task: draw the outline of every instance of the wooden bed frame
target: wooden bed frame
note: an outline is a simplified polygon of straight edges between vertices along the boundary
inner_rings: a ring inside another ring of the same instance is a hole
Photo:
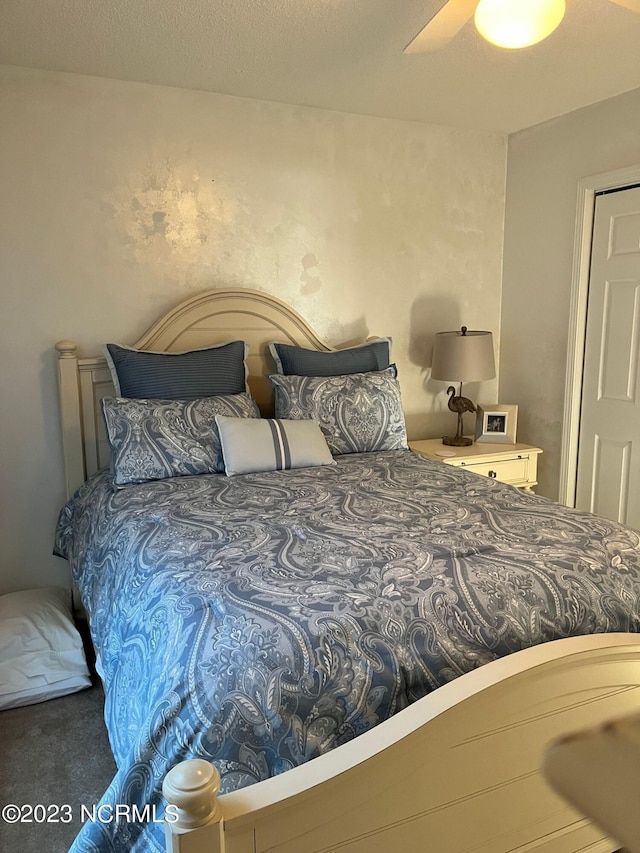
[[[640,708],[640,637],[633,634],[600,634],[556,641],[529,649],[486,665],[446,685],[355,740],[282,775],[217,798],[217,770],[199,759],[183,762],[171,770],[164,782],[165,798],[178,809],[179,820],[165,826],[170,853],[386,853],[390,851],[446,853],[612,853],[618,845],[574,811],[551,790],[540,772],[546,745],[567,734],[632,712]],[[240,337],[249,342],[249,385],[264,413],[271,412],[271,393],[265,375],[274,369],[266,344],[273,339],[328,351],[333,348],[321,341],[297,313],[267,293],[243,289],[217,289],[189,298],[160,320],[134,346],[140,349],[176,352]],[[108,462],[108,449],[99,413],[99,398],[114,394],[105,358],[79,358],[73,341],[59,341],[57,348],[66,486],[68,495]]]

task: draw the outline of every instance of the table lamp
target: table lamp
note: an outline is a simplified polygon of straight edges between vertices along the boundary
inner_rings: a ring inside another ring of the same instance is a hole
[[[455,381],[459,383],[459,395],[451,384],[447,390],[449,395],[448,408],[458,416],[456,436],[442,438],[443,444],[453,446],[467,446],[473,444],[473,439],[463,436],[463,413],[476,411],[475,405],[467,398],[462,396],[462,382],[475,382],[495,378],[495,367],[492,334],[487,331],[469,331],[466,326],[462,326],[461,330],[441,332],[435,335],[432,361],[431,379],[445,381]]]

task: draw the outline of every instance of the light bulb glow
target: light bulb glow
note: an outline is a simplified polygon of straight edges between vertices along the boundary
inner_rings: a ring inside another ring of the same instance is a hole
[[[515,49],[538,43],[550,35],[558,26],[562,20],[565,12],[565,0],[480,0],[475,12],[475,25],[482,36],[490,42],[504,48]]]

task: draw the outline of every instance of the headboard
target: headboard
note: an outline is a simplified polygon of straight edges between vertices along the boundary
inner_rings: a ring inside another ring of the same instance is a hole
[[[164,352],[178,352],[200,348],[232,339],[243,339],[250,345],[247,360],[250,391],[265,417],[273,414],[273,393],[266,376],[276,370],[267,346],[270,341],[278,341],[329,352],[333,349],[319,338],[299,314],[275,297],[259,291],[240,288],[230,289],[222,288],[204,292],[182,302],[160,319],[132,346],[137,349]],[[99,404],[102,397],[115,395],[111,376],[104,357],[77,358],[77,344],[70,339],[57,342],[59,393],[61,414],[66,492],[68,498],[89,477],[109,464],[109,450]]]

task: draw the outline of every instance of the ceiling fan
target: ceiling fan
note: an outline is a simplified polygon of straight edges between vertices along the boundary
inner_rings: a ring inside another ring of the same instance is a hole
[[[543,40],[555,30],[562,20],[565,10],[565,0],[448,0],[406,47],[403,53],[418,53],[437,50],[452,40],[473,15],[477,29],[484,38],[498,46],[512,49],[525,47]],[[632,11],[640,13],[640,0],[609,0]]]

